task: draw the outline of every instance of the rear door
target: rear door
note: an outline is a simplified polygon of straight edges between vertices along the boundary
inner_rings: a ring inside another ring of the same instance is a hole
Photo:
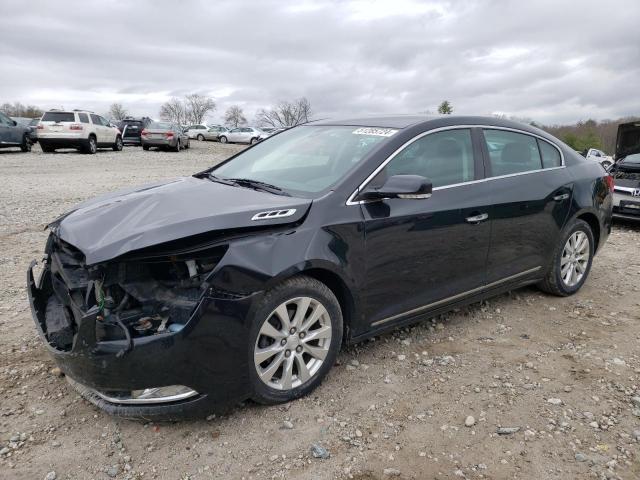
[[[4,113],[0,112],[0,143],[5,145],[10,144],[15,144],[14,132],[15,128],[11,119],[7,116]]]
[[[103,144],[107,142],[107,135],[105,131],[105,128],[102,123],[100,116],[95,114],[90,114],[90,117],[93,124],[96,137],[98,144]]]
[[[515,280],[521,277],[538,276],[544,271],[556,246],[569,213],[573,188],[572,180],[564,165],[561,151],[545,139],[520,131],[494,127],[483,129],[485,165],[491,194],[491,244],[487,267],[487,280],[489,284],[511,278]]]
[[[485,284],[490,235],[489,210],[489,185],[481,180],[484,175],[478,134],[467,128],[453,128],[421,136],[396,155],[371,182],[371,186],[382,185],[389,176],[411,174],[430,178],[434,187],[432,195],[429,199],[393,199],[361,204],[365,221],[366,255],[366,279],[363,289],[366,312],[371,328],[385,326],[478,292]]]

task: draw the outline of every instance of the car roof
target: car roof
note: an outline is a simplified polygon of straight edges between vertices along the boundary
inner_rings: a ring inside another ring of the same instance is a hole
[[[402,129],[420,125],[429,128],[436,128],[461,125],[482,125],[516,129],[544,137],[558,143],[557,139],[540,129],[531,125],[498,117],[486,116],[444,115],[431,116],[423,115],[390,115],[388,116],[376,116],[340,119],[326,119],[310,122],[309,125],[336,125],[372,127]]]

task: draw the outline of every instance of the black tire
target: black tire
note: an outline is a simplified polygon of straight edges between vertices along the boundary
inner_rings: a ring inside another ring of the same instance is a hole
[[[150,148],[150,146],[148,145],[143,145],[142,147],[144,151],[148,151]]]
[[[200,135],[197,135],[197,140],[200,141],[204,141],[205,139],[205,138],[202,134],[198,134]]]
[[[227,137],[223,135],[219,137],[220,144],[221,143],[226,144],[228,141]]]
[[[554,251],[551,264],[548,268],[546,276],[544,280],[537,285],[544,292],[563,297],[572,295],[578,291],[585,282],[589,275],[593,259],[594,251],[594,236],[590,226],[584,221],[579,219],[575,219],[566,226],[559,242]],[[565,283],[561,275],[561,262],[564,249],[570,237],[579,231],[584,232],[588,238],[589,244],[588,248],[589,256],[585,271],[581,279],[576,285],[570,286]]]
[[[30,139],[28,135],[26,133],[23,138],[23,141],[20,147],[21,151],[24,152],[31,152],[32,144]]]
[[[178,152],[182,149],[180,140],[178,138],[176,145],[173,149],[173,151]]]
[[[189,149],[190,147],[190,139],[187,139],[187,141],[184,147],[184,149]]]
[[[264,404],[273,404],[287,402],[306,395],[318,386],[334,364],[342,342],[343,320],[341,309],[338,300],[330,289],[323,283],[310,277],[300,275],[289,279],[267,292],[256,310],[253,323],[251,327],[247,349],[249,364],[249,377],[253,393],[252,397],[254,401]],[[326,356],[316,373],[307,381],[296,387],[285,391],[276,389],[269,386],[261,380],[254,364],[254,350],[262,326],[276,308],[285,301],[304,296],[309,297],[323,305],[329,315],[331,326],[331,340]]]
[[[255,137],[250,140],[250,145],[253,145],[259,142],[258,138],[255,138]]]
[[[608,171],[611,166],[612,166],[612,162],[608,161],[605,161],[601,162],[601,164],[605,169],[606,170]]]
[[[113,150],[116,151],[122,151],[124,146],[122,138],[118,135],[116,138],[116,140],[113,146]]]
[[[56,150],[55,149],[47,145],[43,145],[42,142],[40,142],[41,148],[44,154],[45,153],[52,153]]]
[[[84,153],[89,154],[96,154],[97,152],[97,142],[95,136],[91,135],[88,139],[86,144],[84,148],[82,149]]]

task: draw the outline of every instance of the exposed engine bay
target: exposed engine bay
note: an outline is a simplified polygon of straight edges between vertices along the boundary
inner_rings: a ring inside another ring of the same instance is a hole
[[[208,286],[205,279],[225,253],[227,246],[217,246],[189,254],[118,260],[87,266],[83,255],[79,250],[52,234],[49,239],[45,261],[45,273],[49,278],[52,294],[47,301],[44,330],[50,344],[60,350],[71,350],[83,316],[95,312],[95,342],[119,340],[127,340],[127,346],[119,352],[120,357],[132,348],[134,339],[141,337],[179,331],[184,327]]]

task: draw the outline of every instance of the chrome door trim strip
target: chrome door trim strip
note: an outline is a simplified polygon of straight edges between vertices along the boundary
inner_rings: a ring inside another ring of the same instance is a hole
[[[397,149],[378,166],[360,185],[349,197],[346,202],[346,205],[358,205],[370,202],[365,200],[355,201],[354,199],[379,172],[404,149],[412,143],[427,135],[443,131],[461,129],[481,128],[488,129],[511,131],[522,134],[532,136],[548,143],[559,151],[561,159],[561,166],[546,168],[491,177],[438,187],[433,188],[433,191],[457,187],[465,185],[484,182],[499,179],[559,169],[566,168],[564,155],[561,149],[553,142],[539,135],[519,129],[489,125],[477,124],[473,125],[461,125],[442,127],[423,132],[410,139]]]
[[[436,307],[483,291],[530,274],[540,270],[542,266],[538,266],[519,273],[518,273],[479,287],[431,303],[417,308],[376,321],[370,324],[371,327],[375,327],[402,317],[413,315]]]

